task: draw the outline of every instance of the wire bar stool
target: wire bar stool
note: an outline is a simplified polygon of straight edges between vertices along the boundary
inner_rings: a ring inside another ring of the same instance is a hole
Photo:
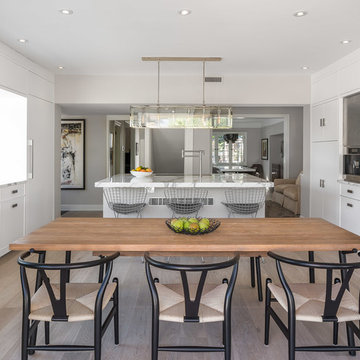
[[[167,188],[164,193],[165,193],[166,204],[168,208],[172,211],[172,217],[176,217],[176,214],[182,215],[186,215],[195,214],[195,218],[197,216],[199,211],[204,205],[207,199],[208,191],[204,189],[190,188]]]
[[[125,188],[111,187],[109,188],[104,188],[104,194],[109,207],[113,211],[116,218],[120,215],[127,215],[132,213],[136,213],[137,217],[141,217],[141,213],[146,205],[147,190],[144,188]]]
[[[234,214],[244,215],[255,218],[257,216],[258,212],[265,204],[265,188],[239,188],[233,189],[225,190],[225,197],[226,201],[221,203],[227,207],[229,219]],[[259,301],[263,301],[263,296],[260,264],[261,256],[255,256],[257,257],[250,256],[251,282],[251,286],[255,288],[255,268],[256,270],[258,297]]]

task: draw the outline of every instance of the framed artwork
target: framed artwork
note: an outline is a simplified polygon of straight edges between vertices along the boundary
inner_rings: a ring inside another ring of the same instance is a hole
[[[262,139],[261,140],[261,159],[264,160],[268,160],[268,139],[266,138]]]
[[[65,119],[61,121],[61,189],[72,190],[85,190],[85,119]]]

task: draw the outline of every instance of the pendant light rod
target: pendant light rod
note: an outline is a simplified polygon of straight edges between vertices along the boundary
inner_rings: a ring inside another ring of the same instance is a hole
[[[157,86],[158,84],[157,95],[157,104],[159,107],[160,103],[160,60],[158,60],[158,82]]]
[[[151,61],[155,62],[162,61],[184,61],[193,62],[191,61],[198,62],[217,62],[222,61],[222,57],[142,57],[142,61]]]
[[[205,67],[206,61],[203,61],[203,106],[205,106]]]

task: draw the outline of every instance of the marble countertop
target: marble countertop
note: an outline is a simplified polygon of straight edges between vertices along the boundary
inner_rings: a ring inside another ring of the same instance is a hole
[[[274,186],[273,183],[248,174],[215,174],[207,176],[202,176],[201,180],[198,176],[158,176],[154,175],[142,178],[137,178],[131,175],[116,175],[112,177],[101,180],[95,183],[95,187],[141,187],[154,188],[177,187],[188,187],[211,188],[221,188],[226,187],[230,188],[235,187],[264,187],[268,188]]]

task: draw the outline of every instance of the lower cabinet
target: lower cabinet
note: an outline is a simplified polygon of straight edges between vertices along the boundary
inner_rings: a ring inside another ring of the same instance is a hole
[[[358,235],[360,235],[360,223],[359,219],[360,213],[360,185],[354,185],[346,183],[341,183],[341,221],[340,225],[341,227]]]
[[[25,235],[24,234],[24,225],[25,221],[24,216],[24,184],[16,184],[8,186],[0,188],[0,257],[9,251],[8,246],[10,243]]]

